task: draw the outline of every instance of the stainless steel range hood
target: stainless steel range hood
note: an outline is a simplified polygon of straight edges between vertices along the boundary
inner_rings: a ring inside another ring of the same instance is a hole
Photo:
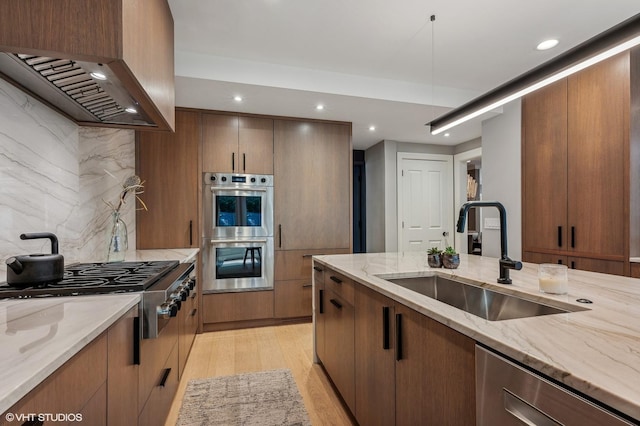
[[[0,53],[0,73],[33,95],[63,112],[78,122],[90,122],[121,125],[155,126],[151,119],[147,116],[109,68],[101,64],[23,54]]]

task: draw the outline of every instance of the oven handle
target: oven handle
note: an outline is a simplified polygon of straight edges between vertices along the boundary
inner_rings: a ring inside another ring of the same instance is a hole
[[[253,192],[267,192],[267,188],[261,187],[237,187],[233,186],[225,187],[215,186],[211,186],[211,192],[222,191],[230,191]]]
[[[244,244],[249,243],[267,243],[267,239],[253,239],[249,240],[243,239],[244,240],[230,239],[213,239],[209,241],[211,245],[219,244],[236,243],[240,243]]]

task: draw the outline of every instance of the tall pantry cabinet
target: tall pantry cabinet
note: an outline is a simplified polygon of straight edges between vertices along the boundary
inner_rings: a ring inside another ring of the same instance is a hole
[[[311,259],[312,255],[346,253],[351,252],[351,189],[352,151],[350,123],[333,123],[282,119],[274,121],[274,225],[275,267],[275,298],[274,313],[276,318],[311,316],[311,274],[312,268]]]
[[[622,275],[629,275],[629,257],[639,250],[637,241],[639,216],[637,206],[638,179],[632,180],[633,168],[630,164],[638,164],[639,134],[632,126],[633,98],[630,85],[637,79],[638,54],[624,52],[526,96],[522,103],[523,145],[523,260],[538,263],[546,262],[567,264],[572,268]]]

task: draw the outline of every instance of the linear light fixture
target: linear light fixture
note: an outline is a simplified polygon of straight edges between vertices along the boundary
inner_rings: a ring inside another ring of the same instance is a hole
[[[512,101],[534,91],[606,59],[640,44],[640,13],[631,18],[594,37],[579,45],[481,96],[427,123],[430,127],[432,135],[436,135]]]

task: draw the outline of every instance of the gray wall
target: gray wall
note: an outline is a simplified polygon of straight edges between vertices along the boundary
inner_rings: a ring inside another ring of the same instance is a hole
[[[522,256],[521,191],[521,103],[519,99],[503,107],[503,114],[482,123],[482,196],[484,201],[499,201],[504,205],[507,213],[508,235],[508,252],[510,257],[515,260],[521,260]],[[500,231],[483,229],[482,251],[484,256],[499,257],[500,253]],[[484,208],[483,215],[483,222],[488,218],[499,218],[498,209],[490,208]]]
[[[365,164],[367,188],[366,212],[367,216],[367,252],[394,252],[398,250],[397,241],[398,237],[397,228],[397,152],[406,152],[453,155],[455,147],[449,146],[412,143],[384,140],[365,151]]]

